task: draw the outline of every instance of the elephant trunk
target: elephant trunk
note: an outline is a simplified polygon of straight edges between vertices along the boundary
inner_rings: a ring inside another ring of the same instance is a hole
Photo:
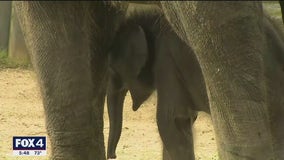
[[[117,83],[112,83],[111,81],[111,84],[109,86],[107,96],[107,103],[109,119],[110,127],[108,140],[107,157],[109,159],[116,158],[116,154],[115,152],[118,142],[120,138],[122,128],[123,108],[124,101],[127,90],[125,89],[120,89],[120,84],[118,87]]]

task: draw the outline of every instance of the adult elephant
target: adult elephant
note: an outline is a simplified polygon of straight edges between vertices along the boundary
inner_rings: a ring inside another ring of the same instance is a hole
[[[28,2],[14,2],[29,50],[32,55],[32,61],[38,76],[44,103],[47,130],[51,141],[52,151],[51,159],[105,159],[102,128],[103,101],[105,92],[106,57],[105,53],[111,41],[115,30],[119,25],[127,2],[45,2],[37,1]],[[262,9],[261,2],[202,2],[178,1],[176,2],[162,2],[161,5],[165,14],[173,27],[182,40],[192,46],[201,67],[205,82],[210,104],[210,108],[217,137],[219,155],[221,159],[257,159],[261,160],[276,159],[268,119],[266,92],[261,54],[266,46],[262,35]],[[159,126],[159,131],[163,130],[165,126]],[[176,146],[179,152],[184,148]]]
[[[268,107],[270,104],[268,89],[264,73],[264,65],[262,56],[267,49],[267,43],[264,39],[263,18],[263,11],[261,2],[187,2],[182,2],[161,2],[165,14],[178,35],[187,43],[191,45],[196,55],[200,65],[205,81],[213,124],[216,135],[217,146],[220,159],[258,159],[262,160],[271,159],[278,159],[276,152],[274,135],[272,135],[270,123],[271,118],[268,111]],[[159,132],[167,131],[166,125],[159,125]],[[181,153],[182,148],[175,149],[173,146],[167,150],[176,150],[176,155]],[[167,120],[165,116],[157,121]],[[163,142],[167,140],[162,137]]]
[[[51,144],[51,159],[82,160],[101,160],[105,159],[105,155],[103,131],[103,107],[105,94],[107,59],[106,55],[107,49],[110,44],[115,32],[123,18],[128,4],[117,2],[78,2],[53,2],[31,1],[29,2],[15,2],[14,6],[18,12],[19,18],[31,56],[32,62],[38,77],[42,95],[45,114],[47,132],[49,136]]]

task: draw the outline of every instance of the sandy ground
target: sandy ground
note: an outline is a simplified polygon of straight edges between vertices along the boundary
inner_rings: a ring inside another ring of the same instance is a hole
[[[34,72],[29,70],[17,69],[2,69],[0,72],[0,150],[0,160],[14,160],[18,159],[29,160],[40,160],[47,159],[49,156],[41,157],[20,157],[12,156],[12,136],[46,136],[43,109],[39,90]],[[143,105],[137,112],[133,112],[131,108],[131,100],[129,95],[127,95],[124,114],[124,122],[122,134],[117,150],[117,155],[119,160],[157,160],[161,159],[161,142],[157,131],[157,127],[155,118],[156,106],[156,94],[153,94],[151,98],[146,102]],[[201,113],[194,126],[196,158],[198,160],[215,160],[217,154],[213,128],[210,117],[206,113]],[[105,112],[104,118],[105,122],[105,128],[104,126],[105,139],[107,139],[109,124],[106,109]],[[50,146],[48,141],[48,155],[50,152]]]

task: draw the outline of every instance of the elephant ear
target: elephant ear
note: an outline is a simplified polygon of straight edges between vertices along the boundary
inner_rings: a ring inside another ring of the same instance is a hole
[[[146,76],[142,71],[147,63],[149,55],[148,47],[148,43],[146,38],[146,34],[141,26],[136,24],[128,24],[121,26],[116,35],[111,49],[109,55],[109,60],[110,68],[118,73],[124,84],[129,91],[130,91],[133,103],[133,110],[137,110],[142,103],[149,97],[149,92],[143,80],[139,79],[140,76]]]
[[[149,57],[148,45],[147,42],[146,35],[144,31],[141,26],[137,25],[135,26],[131,26],[130,33],[131,33],[128,38],[130,52],[126,52],[131,54],[127,56],[128,62],[132,68],[128,68],[132,71],[129,72],[134,74],[132,75],[135,80],[130,82],[129,86],[129,90],[132,98],[133,103],[132,104],[132,109],[135,111],[139,108],[144,101],[151,95],[152,91],[153,90],[149,91],[149,87],[142,82],[138,79],[138,76],[147,76],[145,75],[140,75],[143,68],[144,68]]]
[[[145,65],[148,58],[148,47],[146,37],[144,31],[140,25],[131,24],[127,24],[122,26],[121,26],[116,35],[109,54],[109,64],[112,69],[117,71],[123,80],[127,83],[137,78],[140,73],[142,69]]]
[[[145,65],[148,58],[148,48],[146,36],[144,31],[141,26],[137,25],[131,25],[131,27],[129,30],[128,40],[129,50],[130,50],[126,56],[126,58],[130,64],[129,66],[131,70],[130,73],[133,73],[133,77],[134,75],[136,79],[140,73],[142,69]]]
[[[152,93],[153,93],[154,89],[149,87],[146,87],[142,85],[140,87],[132,88],[130,90],[132,101],[132,107],[133,111],[137,111],[143,102],[149,98]]]

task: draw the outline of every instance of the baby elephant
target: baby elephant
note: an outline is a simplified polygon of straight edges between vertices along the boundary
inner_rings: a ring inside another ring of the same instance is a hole
[[[122,124],[122,110],[125,94],[129,89],[133,102],[133,110],[136,111],[143,102],[150,96],[154,89],[157,89],[157,121],[159,133],[163,142],[164,148],[164,156],[171,160],[195,160],[193,145],[192,126],[198,111],[204,111],[210,114],[208,99],[205,84],[199,64],[192,49],[178,37],[167,22],[159,8],[151,7],[147,8],[143,7],[130,7],[125,24],[120,29],[117,33],[112,47],[109,54],[110,78],[107,93],[107,99],[110,122],[110,130],[107,155],[108,158],[116,158],[115,151],[121,132]],[[284,115],[284,83],[284,74],[283,70],[284,58],[284,36],[266,14],[263,20],[263,25],[264,37],[267,43],[263,57],[264,63],[264,70],[266,81],[268,107],[270,119],[271,132],[275,141],[275,153],[279,159],[284,159]]]
[[[115,150],[121,134],[123,102],[127,91],[130,91],[133,103],[132,107],[135,112],[139,107],[152,93],[156,88],[158,95],[158,108],[157,117],[160,134],[168,152],[175,157],[184,156],[182,150],[175,148],[171,148],[171,146],[179,146],[185,148],[187,156],[194,158],[191,126],[197,115],[196,111],[205,111],[209,113],[208,102],[205,86],[201,71],[196,58],[191,48],[184,43],[172,30],[159,8],[155,7],[140,7],[139,9],[130,7],[128,17],[124,25],[122,25],[117,33],[113,44],[109,53],[109,67],[110,72],[109,83],[107,93],[107,101],[110,124],[110,129],[108,143],[107,158],[116,158]]]

